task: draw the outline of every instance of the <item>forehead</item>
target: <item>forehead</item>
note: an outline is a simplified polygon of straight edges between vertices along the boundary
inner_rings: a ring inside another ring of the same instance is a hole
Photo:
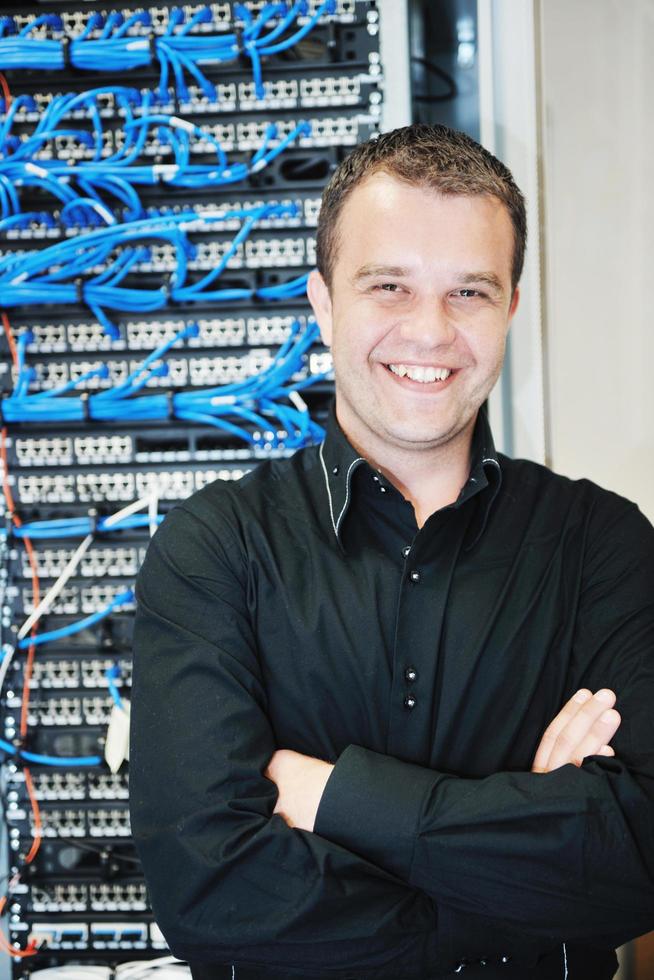
[[[514,238],[513,228],[507,208],[503,202],[491,195],[444,194],[429,186],[411,184],[382,170],[363,179],[346,198],[338,221],[336,267],[342,262],[348,265],[362,260],[405,265],[405,259],[410,257],[420,265],[438,262],[450,262],[463,269],[467,263],[493,262],[498,273],[510,277]],[[403,262],[397,263],[397,256],[403,256]]]

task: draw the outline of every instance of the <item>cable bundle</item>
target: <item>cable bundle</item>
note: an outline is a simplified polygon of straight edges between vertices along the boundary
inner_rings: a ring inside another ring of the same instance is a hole
[[[12,135],[12,126],[21,108],[36,108],[32,96],[20,95],[14,99],[0,129],[0,203],[1,212],[0,232],[15,226],[23,227],[34,221],[53,227],[57,224],[53,216],[45,212],[22,212],[17,188],[32,187],[49,193],[62,204],[60,219],[64,225],[117,223],[114,208],[107,199],[115,199],[126,209],[122,220],[129,221],[145,217],[146,213],[134,185],[167,185],[186,188],[220,186],[241,181],[265,168],[295,140],[312,132],[309,123],[301,121],[281,139],[274,123],[268,124],[260,147],[248,162],[229,162],[220,143],[211,132],[190,121],[156,111],[154,94],[120,86],[105,86],[79,93],[69,93],[53,99],[42,114],[33,132],[26,139]],[[73,138],[88,148],[93,159],[81,161],[72,167],[58,159],[41,159],[40,155],[49,142],[61,136]],[[109,95],[123,115],[124,143],[109,156],[102,156],[111,132],[105,129],[102,115],[103,101]],[[158,142],[168,148],[175,162],[145,165],[140,161],[148,139],[156,134]],[[194,164],[189,161],[201,141],[215,151],[216,163]],[[76,119],[84,110],[91,128],[83,128]]]
[[[6,423],[78,422],[86,420],[130,422],[160,421],[172,418],[213,426],[256,446],[283,446],[294,448],[320,441],[324,436],[324,430],[312,420],[298,391],[324,379],[325,375],[316,375],[288,384],[305,365],[305,353],[317,338],[318,330],[314,321],[309,321],[305,331],[296,320],[290,334],[267,369],[241,382],[202,390],[132,397],[140,391],[150,378],[167,373],[166,363],[160,360],[176,342],[198,334],[198,326],[193,324],[180,331],[154,351],[119,386],[94,394],[76,397],[69,394],[75,387],[94,376],[108,376],[104,365],[59,388],[32,394],[28,391],[33,374],[25,363],[25,349],[33,338],[29,332],[22,333],[17,342],[18,370],[14,391],[1,404]],[[255,427],[253,431],[228,420],[230,416]],[[283,429],[283,437],[275,430],[279,427]]]
[[[23,305],[66,304],[82,303],[87,306],[110,337],[117,339],[120,335],[117,327],[106,316],[104,309],[144,313],[161,309],[169,303],[224,302],[257,298],[273,300],[305,295],[307,276],[303,275],[283,284],[255,289],[210,289],[257,221],[265,218],[298,215],[297,205],[283,205],[262,205],[256,208],[204,213],[201,217],[192,211],[143,219],[125,224],[114,225],[54,244],[44,249],[27,253],[13,252],[0,259],[0,294],[4,308]],[[243,224],[217,266],[193,283],[187,281],[188,260],[195,252],[186,232],[212,229],[215,223],[235,219],[243,219]],[[174,245],[178,265],[167,286],[156,289],[128,287],[123,284],[130,271],[150,257],[149,247],[138,243],[154,239]],[[81,279],[99,266],[101,270],[89,278]]]
[[[171,72],[179,95],[185,97],[188,92],[185,81],[185,73],[192,76],[206,95],[215,99],[215,89],[200,69],[199,65],[230,62],[241,57],[250,59],[257,98],[264,98],[261,59],[294,47],[310,32],[321,17],[336,12],[336,0],[325,0],[303,26],[298,26],[297,20],[308,13],[307,0],[298,0],[291,7],[286,3],[266,3],[255,20],[244,4],[234,4],[234,13],[245,26],[240,30],[218,35],[192,34],[196,25],[213,23],[210,6],[201,7],[186,23],[182,8],[171,8],[165,33],[142,38],[129,35],[134,28],[152,26],[148,11],[138,11],[126,19],[119,12],[111,12],[104,18],[98,13],[91,14],[83,31],[75,37],[62,40],[29,37],[36,28],[46,27],[59,32],[64,28],[61,19],[56,13],[39,15],[15,36],[6,36],[16,29],[10,17],[0,18],[0,69],[26,68],[53,71],[75,68],[87,71],[126,72],[158,62],[160,67],[159,92],[165,94]],[[90,39],[91,32],[101,29],[98,39]],[[265,34],[261,33],[274,21],[278,22]]]

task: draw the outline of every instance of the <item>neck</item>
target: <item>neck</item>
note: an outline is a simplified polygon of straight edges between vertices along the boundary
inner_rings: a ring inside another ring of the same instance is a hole
[[[444,444],[417,450],[411,447],[391,446],[383,442],[372,432],[363,437],[354,431],[340,418],[337,401],[337,418],[348,439],[357,452],[386,477],[413,506],[418,527],[422,527],[432,513],[456,501],[470,473],[470,458],[472,439],[476,417],[459,433]]]

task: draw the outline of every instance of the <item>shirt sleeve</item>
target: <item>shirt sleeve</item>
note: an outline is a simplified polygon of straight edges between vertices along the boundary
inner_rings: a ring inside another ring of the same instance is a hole
[[[434,906],[424,895],[362,858],[316,835],[288,827],[281,816],[273,813],[278,788],[262,774],[277,746],[266,713],[266,698],[249,609],[248,570],[241,545],[231,534],[228,520],[207,523],[181,505],[173,510],[153,537],[137,581],[138,610],[135,623],[130,766],[130,806],[133,837],[143,866],[154,915],[173,953],[188,960],[268,962],[273,946],[275,961],[307,967],[352,961],[364,935],[383,948],[385,931],[398,932],[403,921],[414,935],[434,928]]]
[[[624,502],[593,518],[588,533],[570,671],[577,684],[595,690],[607,685],[616,691],[622,723],[612,743],[617,757],[590,756],[580,768],[569,764],[547,774],[505,771],[474,779],[435,771],[351,744],[340,756],[327,783],[316,817],[315,832],[361,855],[426,892],[453,915],[488,917],[503,921],[530,935],[617,946],[654,928],[654,530],[635,507]]]

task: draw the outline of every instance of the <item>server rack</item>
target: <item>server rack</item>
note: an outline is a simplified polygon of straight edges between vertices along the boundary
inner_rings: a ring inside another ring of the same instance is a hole
[[[152,916],[129,829],[125,719],[129,699],[134,578],[151,535],[172,505],[214,479],[237,479],[264,458],[288,455],[305,442],[318,439],[332,392],[330,357],[312,324],[302,280],[315,263],[315,229],[322,186],[351,146],[406,121],[412,114],[459,124],[478,136],[476,58],[466,64],[461,44],[475,44],[475,17],[458,3],[441,5],[442,44],[434,48],[428,4],[395,0],[313,0],[309,3],[123,3],[52,1],[4,5],[1,12],[0,303],[4,529],[0,537],[0,581],[3,631],[1,769],[5,858],[6,977],[25,978],[38,969],[90,964],[110,967],[165,955],[166,943]],[[453,70],[459,74],[449,99],[435,98],[425,63],[445,58],[441,73]],[[65,581],[31,627],[29,619],[62,576]],[[273,32],[272,51],[259,55],[255,42]],[[195,44],[220,53],[194,59]]]

